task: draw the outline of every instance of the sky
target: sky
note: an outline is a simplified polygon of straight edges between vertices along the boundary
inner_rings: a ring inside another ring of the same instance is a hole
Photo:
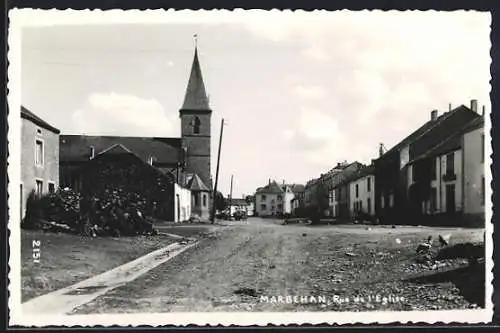
[[[141,21],[126,15],[127,23],[116,13],[96,12],[78,16],[31,16],[31,25],[22,29],[21,90],[22,104],[66,134],[180,137],[179,110],[183,102],[194,51],[193,35],[197,33],[200,62],[212,110],[212,173],[215,177],[221,118],[225,119],[221,156],[219,187],[225,196],[229,193],[231,175],[234,175],[233,197],[254,193],[256,188],[267,184],[268,179],[301,184],[326,172],[341,161],[369,163],[377,157],[379,142],[390,148],[429,119],[432,109],[442,112],[475,99],[489,111],[490,14],[475,12],[368,12],[317,12],[241,11],[236,13],[226,12],[141,12]]]

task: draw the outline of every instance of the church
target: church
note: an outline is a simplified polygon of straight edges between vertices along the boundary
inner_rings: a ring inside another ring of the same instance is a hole
[[[194,216],[204,221],[210,218],[212,195],[211,160],[211,110],[204,83],[198,55],[197,47],[195,47],[191,70],[183,103],[179,112],[181,131],[181,138],[163,137],[102,136],[74,135],[60,135],[59,150],[59,164],[60,186],[72,188],[79,192],[94,191],[101,187],[113,188],[113,181],[120,186],[136,186],[139,181],[145,192],[151,191],[156,211],[162,211],[161,218],[172,221],[183,221]],[[96,177],[96,169],[105,176]],[[140,174],[140,182],[136,174]],[[149,178],[144,181],[145,174]]]

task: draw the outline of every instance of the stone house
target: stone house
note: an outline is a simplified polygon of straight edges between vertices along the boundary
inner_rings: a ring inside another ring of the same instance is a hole
[[[330,188],[328,190],[328,202],[330,215],[335,218],[350,218],[350,193],[349,180],[365,166],[357,161],[348,164],[346,163],[336,166],[339,170],[332,176],[329,184]]]
[[[484,220],[484,122],[483,117],[479,116],[461,128],[457,129],[452,135],[409,163],[408,168],[408,190],[411,208],[415,216],[434,216],[434,224],[447,224],[470,223],[464,217],[480,222]]]
[[[409,166],[417,159],[445,140],[471,121],[479,116],[477,112],[477,101],[472,99],[470,108],[462,105],[439,116],[437,110],[432,110],[430,119],[424,124],[388,151],[384,153],[374,161],[375,169],[375,181],[377,185],[375,189],[375,207],[377,215],[383,222],[392,223],[411,223],[410,218],[415,217],[407,212],[417,209],[415,203],[418,199],[419,193],[425,192],[425,189],[419,189],[419,185],[414,184],[411,180],[412,175]],[[413,184],[412,189],[408,188]]]
[[[256,216],[275,216],[280,217],[285,215],[292,214],[292,200],[295,198],[291,186],[284,184],[280,186],[276,181],[269,180],[269,184],[256,190],[255,197],[256,202],[255,207]]]
[[[349,180],[350,214],[352,218],[361,215],[375,216],[375,187],[374,166],[370,165],[360,170]]]
[[[59,185],[59,140],[60,130],[54,127],[23,106],[21,106],[21,160],[20,207],[21,217],[24,218],[26,207],[26,202],[30,192],[34,190],[37,195],[40,195],[56,191]]]

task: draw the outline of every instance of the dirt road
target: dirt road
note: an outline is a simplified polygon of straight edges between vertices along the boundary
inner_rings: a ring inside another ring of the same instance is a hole
[[[417,227],[398,227],[332,226],[316,227],[300,225],[281,225],[280,221],[254,219],[243,222],[231,222],[229,226],[213,229],[210,234],[203,236],[198,245],[124,286],[116,289],[75,310],[74,313],[122,313],[188,311],[301,311],[336,310],[340,311],[395,310],[450,309],[474,308],[482,302],[481,297],[484,293],[484,282],[481,286],[481,268],[456,270],[452,269],[467,266],[467,260],[458,258],[444,263],[439,267],[428,267],[415,264],[415,248],[430,235],[436,240],[433,246],[439,247],[438,234],[450,236],[450,244],[465,242],[482,242],[483,229],[437,229]],[[421,275],[432,279],[408,280]]]

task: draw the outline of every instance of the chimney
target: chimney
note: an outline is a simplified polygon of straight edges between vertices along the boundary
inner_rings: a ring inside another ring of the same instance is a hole
[[[383,155],[384,153],[384,147],[383,143],[380,143],[379,146],[379,157]]]
[[[285,185],[285,180],[283,180],[283,185]]]
[[[478,110],[478,101],[476,99],[472,99],[470,102],[470,109],[475,112],[479,111]]]
[[[452,105],[453,104],[449,103],[449,111],[453,110],[452,109]]]
[[[435,121],[437,119],[438,111],[436,110],[432,110],[431,113],[431,121]]]
[[[269,177],[268,182],[269,186],[271,183],[271,179]]]
[[[482,107],[482,116],[486,115],[485,114],[485,110],[486,108],[484,104]]]
[[[341,165],[341,163],[339,161],[337,164],[337,167],[340,167]]]
[[[90,149],[89,158],[92,159],[95,157],[95,150],[94,146],[90,146]]]

